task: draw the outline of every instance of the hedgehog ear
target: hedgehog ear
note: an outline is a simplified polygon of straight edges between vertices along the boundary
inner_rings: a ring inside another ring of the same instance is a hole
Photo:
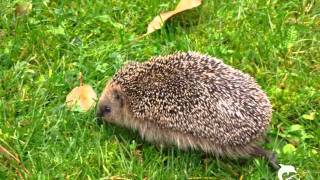
[[[124,105],[124,99],[122,93],[118,90],[114,90],[113,93],[113,98],[117,101],[119,102],[121,107]]]

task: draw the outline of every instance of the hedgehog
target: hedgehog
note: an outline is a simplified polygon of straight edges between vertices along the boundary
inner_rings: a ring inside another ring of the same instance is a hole
[[[149,142],[154,142],[158,145],[174,145],[183,150],[193,149],[202,151],[209,154],[231,158],[265,157],[270,165],[276,169],[280,168],[273,152],[264,149],[261,145],[272,117],[272,107],[266,94],[251,76],[224,63],[220,59],[194,52],[178,52],[169,55],[152,57],[148,62],[130,62],[125,64],[107,83],[99,99],[97,107],[97,115],[102,123],[107,122],[115,124],[131,129],[137,130],[142,138]]]

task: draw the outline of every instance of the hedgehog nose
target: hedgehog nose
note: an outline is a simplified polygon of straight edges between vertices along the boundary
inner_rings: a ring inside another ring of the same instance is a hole
[[[103,124],[103,118],[102,120],[103,115],[102,110],[101,112],[100,108],[98,108],[96,114],[97,117],[96,120],[97,125],[100,126]]]
[[[98,108],[96,112],[97,119],[98,118],[102,118],[103,116],[103,114],[100,108]]]

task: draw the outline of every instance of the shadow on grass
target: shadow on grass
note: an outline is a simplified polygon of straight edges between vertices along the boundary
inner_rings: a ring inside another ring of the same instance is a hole
[[[178,149],[175,145],[167,146],[160,146],[154,143],[148,142],[141,138],[137,130],[132,130],[109,123],[104,123],[100,127],[103,131],[104,140],[109,141],[116,138],[122,147],[130,151],[130,146],[134,143],[136,144],[135,148],[142,152],[150,161],[153,161],[152,157],[158,156],[164,160],[161,163],[161,167],[167,167],[174,168],[174,164],[183,164],[187,165],[196,166],[203,172],[209,176],[215,175],[224,176],[230,178],[238,178],[244,174],[248,175],[252,170],[259,169],[265,169],[262,171],[268,171],[269,174],[273,174],[276,172],[270,167],[268,167],[267,161],[260,158],[248,158],[230,159],[232,158],[214,156],[213,154],[207,154],[201,151],[197,150],[191,150],[186,151]]]

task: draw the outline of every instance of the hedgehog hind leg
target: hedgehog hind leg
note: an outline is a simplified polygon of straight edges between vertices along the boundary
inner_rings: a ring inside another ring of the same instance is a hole
[[[277,161],[275,153],[271,151],[266,150],[263,148],[258,146],[254,146],[252,149],[251,153],[250,154],[254,156],[263,157],[267,160],[268,160],[269,165],[273,167],[276,170],[278,170],[280,167]]]

